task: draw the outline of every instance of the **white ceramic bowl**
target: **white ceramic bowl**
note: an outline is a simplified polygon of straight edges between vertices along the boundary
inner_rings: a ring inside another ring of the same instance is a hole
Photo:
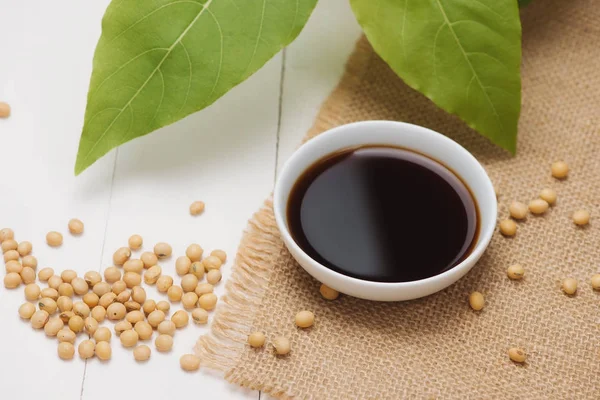
[[[410,124],[390,121],[364,121],[336,127],[312,139],[299,148],[286,163],[278,178],[274,193],[274,211],[277,223],[284,241],[291,254],[306,271],[319,281],[343,293],[360,298],[379,301],[399,301],[413,299],[429,295],[448,287],[467,273],[477,262],[490,242],[496,224],[497,206],[494,188],[486,172],[476,159],[460,145],[445,136],[426,128]],[[306,169],[325,156],[345,148],[361,145],[392,145],[414,150],[429,156],[447,166],[461,177],[472,191],[479,209],[480,227],[478,238],[474,248],[468,257],[456,266],[440,274],[421,280],[405,282],[380,282],[363,280],[341,274],[326,267],[309,257],[296,243],[289,232],[286,211],[289,194],[294,184]]]

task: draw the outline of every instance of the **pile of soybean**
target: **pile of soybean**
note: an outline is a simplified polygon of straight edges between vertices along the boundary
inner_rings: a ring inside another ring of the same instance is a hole
[[[205,258],[203,248],[197,244],[189,245],[185,254],[175,260],[175,272],[180,277],[177,285],[173,277],[163,272],[159,261],[172,256],[172,247],[166,243],[157,243],[151,251],[143,252],[139,258],[132,258],[133,252],[142,248],[143,238],[136,234],[129,238],[128,245],[115,251],[113,257],[113,266],[105,269],[103,275],[96,271],[88,271],[82,277],[72,270],[65,270],[59,273],[50,268],[37,269],[38,261],[31,253],[34,245],[27,241],[16,242],[13,229],[5,228],[0,231],[0,242],[5,264],[4,287],[15,290],[24,285],[25,302],[18,308],[19,317],[30,321],[32,328],[43,330],[47,336],[57,338],[57,355],[64,360],[72,359],[75,354],[77,337],[84,334],[86,338],[78,343],[77,350],[82,359],[96,357],[102,360],[109,360],[112,354],[111,341],[113,334],[110,329],[101,325],[106,319],[115,322],[114,333],[124,347],[132,348],[134,358],[139,361],[146,361],[151,357],[152,348],[138,342],[152,340],[155,333],[154,346],[158,352],[169,352],[172,348],[175,331],[187,327],[190,317],[195,324],[207,324],[209,316],[208,312],[215,309],[218,298],[213,292],[214,285],[220,282],[222,277],[220,269],[228,257],[223,250],[214,250]],[[180,358],[181,367],[187,371],[198,370],[201,361],[193,354],[186,354]],[[156,301],[147,297],[144,285],[156,286],[158,291],[167,295],[168,300]],[[62,233],[50,231],[46,236],[47,245],[54,247],[61,246],[63,241]],[[84,223],[76,218],[68,222],[69,233],[80,236],[84,229]],[[204,211],[204,202],[194,202],[190,207],[190,214],[197,215]],[[176,311],[168,318],[171,306],[179,302],[183,309]]]

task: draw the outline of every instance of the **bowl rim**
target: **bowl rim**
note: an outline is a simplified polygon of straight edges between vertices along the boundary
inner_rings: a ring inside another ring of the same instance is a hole
[[[490,206],[487,210],[483,210],[481,204],[471,187],[470,183],[464,177],[460,177],[468,186],[477,204],[479,211],[480,224],[479,235],[473,249],[467,257],[453,267],[439,274],[418,280],[401,282],[386,282],[367,280],[346,275],[328,268],[311,257],[298,245],[291,235],[287,226],[287,201],[282,201],[283,197],[289,199],[289,193],[282,193],[283,182],[292,174],[296,175],[294,182],[308,168],[322,156],[303,167],[301,171],[292,168],[293,161],[313,148],[318,148],[320,144],[335,135],[342,135],[345,130],[360,127],[366,130],[375,129],[382,124],[387,125],[392,125],[400,131],[408,129],[415,130],[448,144],[462,157],[468,159],[472,167],[477,169],[483,178],[484,190],[496,198],[495,190],[486,171],[473,155],[457,142],[442,134],[431,129],[417,125],[404,122],[383,120],[368,120],[355,122],[337,126],[326,131],[312,138],[303,144],[288,158],[276,180],[273,196],[273,207],[275,219],[285,244],[292,247],[291,252],[300,255],[304,261],[309,263],[323,274],[334,279],[340,279],[354,285],[358,285],[369,290],[414,288],[416,286],[428,286],[442,283],[446,279],[457,278],[444,287],[448,286],[468,272],[476,263],[488,246],[496,227],[497,213],[497,201],[490,202]],[[426,151],[418,150],[418,152],[437,161],[437,159]],[[346,149],[354,145],[346,144],[333,151]],[[386,145],[384,141],[378,142],[374,140],[372,145]],[[438,161],[447,168],[454,172],[454,168]],[[406,149],[411,150],[411,146],[407,145]],[[403,146],[396,144],[390,144],[396,146]]]

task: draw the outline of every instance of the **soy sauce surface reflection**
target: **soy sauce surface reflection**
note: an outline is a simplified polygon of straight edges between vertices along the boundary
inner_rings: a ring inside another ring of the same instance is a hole
[[[476,204],[468,188],[454,173],[438,162],[422,155],[399,148],[376,146],[351,149],[337,153],[317,162],[302,175],[292,189],[287,207],[288,225],[293,238],[308,255],[327,267],[340,273],[365,280],[385,282],[404,282],[422,279],[439,274],[458,264],[470,253],[478,236],[478,213]]]

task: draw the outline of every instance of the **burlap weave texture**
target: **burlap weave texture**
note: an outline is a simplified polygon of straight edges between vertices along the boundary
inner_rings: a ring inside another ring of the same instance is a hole
[[[499,193],[499,218],[505,218],[511,200],[530,201],[546,186],[558,192],[558,202],[544,217],[531,216],[519,224],[517,236],[509,240],[496,233],[485,255],[472,271],[452,287],[426,298],[402,303],[376,303],[344,296],[330,303],[320,297],[317,282],[295,263],[278,236],[270,201],[252,218],[239,250],[224,300],[213,322],[211,334],[200,338],[196,349],[206,366],[224,370],[226,379],[237,384],[264,391],[278,397],[326,399],[600,399],[600,293],[591,290],[590,278],[600,267],[600,9],[593,0],[534,0],[523,13],[523,103],[517,157],[512,157],[405,85],[372,50],[365,39],[360,40],[338,87],[324,105],[306,139],[334,126],[359,120],[382,119],[405,121],[432,128],[458,141],[478,158],[490,175]],[[245,346],[247,334],[258,329],[270,339],[282,333],[292,339],[292,353],[284,359],[274,356],[270,346],[258,351]],[[295,313],[303,308],[316,312],[316,325],[308,330],[296,330],[293,321]],[[550,162],[563,158],[572,168],[567,180],[557,181],[549,176]],[[479,313],[468,308],[467,295],[475,289],[485,293],[486,307]],[[582,207],[592,212],[592,224],[583,228],[576,227],[571,219],[572,212]],[[560,281],[566,277],[575,277],[580,283],[578,294],[570,298],[560,291]],[[529,355],[525,365],[516,365],[507,358],[508,347],[523,347]],[[523,281],[510,281],[505,274],[507,266],[520,262],[527,272]]]

